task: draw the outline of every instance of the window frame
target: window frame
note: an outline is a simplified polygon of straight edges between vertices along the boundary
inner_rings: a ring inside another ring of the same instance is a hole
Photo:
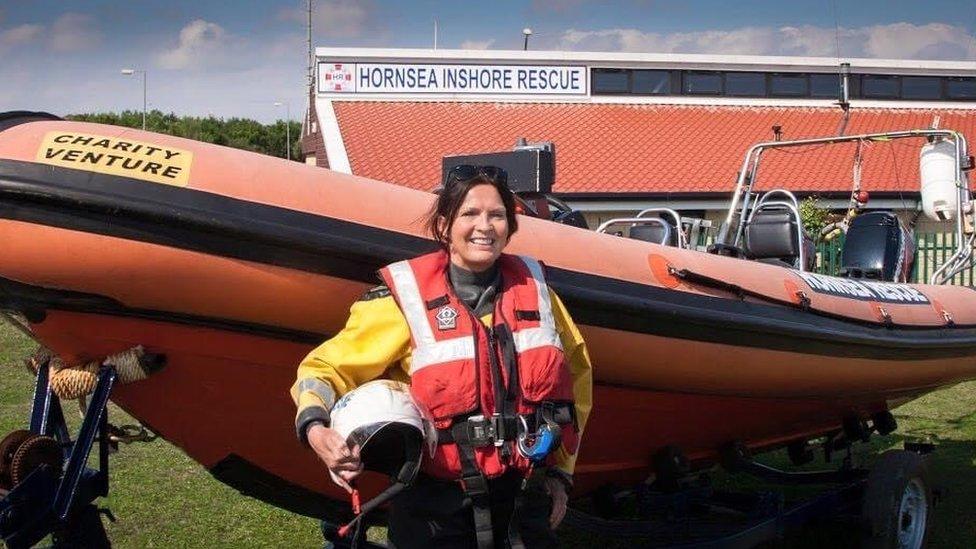
[[[681,86],[681,95],[694,96],[717,97],[721,97],[725,96],[725,71],[686,70],[688,71],[682,71]],[[686,77],[698,75],[716,76],[718,79],[719,89],[717,93],[709,92],[692,92],[686,91]]]

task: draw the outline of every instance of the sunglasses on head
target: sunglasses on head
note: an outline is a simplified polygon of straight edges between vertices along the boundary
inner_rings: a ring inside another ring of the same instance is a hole
[[[484,179],[491,182],[507,185],[507,172],[500,168],[493,166],[479,166],[463,164],[452,167],[448,173],[447,184],[458,182],[467,182],[476,179]]]

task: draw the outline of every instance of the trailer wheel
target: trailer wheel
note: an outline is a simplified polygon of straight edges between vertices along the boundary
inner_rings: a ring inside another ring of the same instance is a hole
[[[926,464],[923,458],[916,453],[902,450],[891,450],[883,453],[869,475],[862,505],[862,516],[866,524],[864,546],[879,549],[919,549],[925,546],[927,534],[931,523],[932,497]]]
[[[0,489],[12,489],[14,484],[11,479],[10,470],[14,455],[21,445],[25,441],[33,436],[32,432],[28,430],[18,430],[10,433],[0,441]]]

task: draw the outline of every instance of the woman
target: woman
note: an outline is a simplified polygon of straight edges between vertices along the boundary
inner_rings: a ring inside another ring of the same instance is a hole
[[[450,172],[426,222],[428,229],[442,250],[385,267],[379,272],[386,284],[368,291],[353,307],[345,329],[309,354],[300,366],[292,395],[298,406],[296,426],[300,440],[310,447],[347,488],[362,469],[358,454],[337,432],[328,428],[329,412],[337,397],[379,376],[410,381],[413,396],[430,410],[438,430],[438,446],[414,486],[391,503],[388,537],[393,547],[504,547],[511,546],[546,547],[556,545],[553,531],[565,514],[578,440],[590,411],[592,379],[588,355],[579,333],[558,297],[548,289],[541,265],[533,259],[501,253],[518,227],[514,200],[504,171],[493,167],[458,166]],[[546,456],[533,455],[525,442],[545,428],[560,432],[561,445]]]

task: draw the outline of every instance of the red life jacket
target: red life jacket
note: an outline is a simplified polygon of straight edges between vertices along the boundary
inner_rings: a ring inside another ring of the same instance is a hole
[[[389,265],[380,271],[405,317],[411,332],[412,360],[410,368],[411,390],[415,398],[429,409],[439,429],[448,429],[454,421],[476,414],[488,417],[508,411],[527,416],[535,413],[542,402],[573,405],[572,382],[553,316],[549,292],[540,262],[527,257],[502,254],[498,260],[501,283],[490,330],[456,295],[449,281],[448,254],[442,251]],[[477,468],[488,478],[499,476],[512,468],[526,473],[531,464],[507,443],[477,447],[474,453]],[[425,461],[424,470],[433,476],[446,479],[461,479],[462,466],[457,443],[439,444],[433,458]],[[568,451],[575,454],[577,437],[574,425],[570,422],[562,427],[562,445]],[[500,386],[508,398],[495,393]]]

